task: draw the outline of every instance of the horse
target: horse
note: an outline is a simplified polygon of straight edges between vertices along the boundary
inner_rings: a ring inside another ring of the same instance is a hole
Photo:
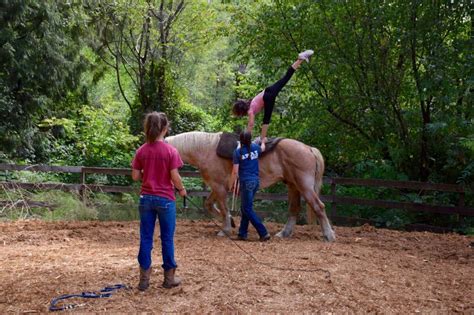
[[[308,217],[316,215],[321,227],[324,240],[331,242],[335,240],[335,235],[325,211],[325,206],[318,197],[324,171],[324,160],[319,150],[296,140],[283,138],[272,151],[266,153],[259,158],[260,180],[260,188],[266,188],[280,181],[284,182],[288,186],[289,215],[288,219],[282,230],[275,235],[284,238],[291,236],[299,213],[301,209],[301,196],[305,199],[308,209]],[[228,183],[232,168],[232,161],[218,156],[216,150],[222,132],[212,133],[193,131],[166,137],[166,141],[177,149],[183,161],[198,168],[204,182],[211,190],[204,204],[209,212],[222,215],[222,229],[219,233],[219,236],[230,235],[231,229],[231,216],[227,207]]]

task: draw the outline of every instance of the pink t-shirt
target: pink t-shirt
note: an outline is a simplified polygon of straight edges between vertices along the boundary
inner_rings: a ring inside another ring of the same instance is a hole
[[[249,109],[247,113],[253,113],[254,115],[260,112],[264,107],[264,102],[263,98],[264,92],[263,90],[262,92],[255,96],[252,100],[250,104]]]
[[[176,200],[174,192],[174,186],[171,180],[171,170],[179,168],[183,166],[182,160],[177,150],[169,144],[162,141],[155,141],[157,142],[143,144],[136,152],[135,156],[132,162],[132,167],[133,169],[142,171],[142,179],[141,194],[154,195],[167,198],[171,200]]]

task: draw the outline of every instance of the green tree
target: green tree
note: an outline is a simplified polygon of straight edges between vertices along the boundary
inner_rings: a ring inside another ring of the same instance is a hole
[[[57,110],[61,110],[61,100],[65,98],[69,92],[78,89],[80,74],[85,70],[87,63],[81,58],[80,49],[82,41],[84,15],[80,4],[50,0],[48,1],[1,1],[0,6],[0,126],[0,150],[12,156],[33,160],[40,160],[45,158],[41,149],[44,139],[39,133],[36,125],[42,118],[47,117]]]
[[[130,1],[102,2],[91,2],[87,4],[88,10],[92,12],[92,24],[96,29],[98,39],[94,46],[95,50],[105,63],[115,70],[119,90],[131,110],[131,125],[133,133],[138,133],[142,129],[141,125],[143,114],[154,110],[167,112],[174,121],[173,114],[178,112],[179,103],[185,98],[176,82],[177,68],[190,46],[194,44],[199,45],[209,34],[201,29],[206,26],[206,22],[213,13],[209,6],[200,1],[154,1],[148,0],[135,2],[132,7]],[[133,89],[137,93],[128,93],[123,86],[123,79],[124,75],[132,83]]]
[[[241,45],[239,50],[255,61],[265,81],[275,80],[274,71],[290,61],[297,52],[310,48],[315,50],[314,58],[309,65],[300,69],[291,87],[291,93],[285,93],[277,110],[282,115],[273,128],[280,134],[284,132],[321,147],[328,158],[328,164],[343,173],[353,164],[368,159],[390,161],[402,172],[414,179],[455,181],[466,164],[459,156],[471,156],[460,143],[460,138],[472,133],[472,76],[473,70],[470,7],[468,1],[445,2],[441,1],[386,1],[382,2],[352,1],[279,1],[263,2],[254,10],[242,9],[244,16],[237,35]]]

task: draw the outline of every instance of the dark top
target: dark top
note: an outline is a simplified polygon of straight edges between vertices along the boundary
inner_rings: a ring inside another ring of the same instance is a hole
[[[258,159],[262,152],[260,146],[252,142],[249,152],[247,147],[238,148],[234,151],[233,158],[233,164],[239,164],[239,177],[241,181],[259,180],[259,166]]]

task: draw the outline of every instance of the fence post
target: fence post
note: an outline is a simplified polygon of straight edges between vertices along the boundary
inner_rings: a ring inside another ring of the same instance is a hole
[[[463,188],[463,191],[459,193],[459,198],[458,207],[462,208],[465,207],[465,193]],[[459,224],[460,219],[460,215],[458,213],[456,216],[456,220]]]
[[[202,199],[202,208],[205,210],[203,211],[207,211],[207,209],[205,207],[206,197],[203,196]],[[204,181],[202,183],[202,190],[205,191],[206,189],[206,185]]]
[[[335,178],[331,178],[331,211],[330,216],[333,221],[335,217],[337,212],[336,207],[336,183]]]
[[[463,191],[459,193],[459,200],[458,207],[464,207],[465,205],[465,194],[464,189]]]
[[[80,198],[82,202],[85,202],[85,188],[86,178],[86,174],[82,166],[81,169],[81,179],[80,184],[81,182],[80,193]]]

